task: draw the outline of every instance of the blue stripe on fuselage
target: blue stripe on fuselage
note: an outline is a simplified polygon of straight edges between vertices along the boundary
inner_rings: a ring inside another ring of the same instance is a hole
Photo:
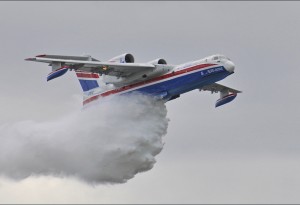
[[[214,67],[219,69],[219,71],[218,72],[210,73],[206,70],[193,73],[172,79],[152,85],[145,87],[132,91],[130,92],[139,92],[148,94],[153,95],[160,95],[160,93],[164,92],[168,92],[168,96],[166,98],[185,93],[195,89],[201,88],[203,86],[208,85],[221,80],[225,78],[232,73],[227,72],[223,66],[219,66],[221,67]]]

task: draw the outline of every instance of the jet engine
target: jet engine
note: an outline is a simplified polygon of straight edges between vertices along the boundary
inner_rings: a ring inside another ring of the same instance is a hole
[[[154,69],[152,71],[148,72],[141,76],[144,78],[151,78],[159,76],[167,73],[172,71],[173,70],[173,66],[167,65],[163,65],[165,64],[160,65],[156,64]]]
[[[155,65],[156,64],[166,65],[167,63],[165,59],[160,58],[153,60],[147,63]]]
[[[121,55],[120,55],[113,58],[109,60],[109,62],[120,63],[134,63],[134,58],[132,54],[126,53]]]

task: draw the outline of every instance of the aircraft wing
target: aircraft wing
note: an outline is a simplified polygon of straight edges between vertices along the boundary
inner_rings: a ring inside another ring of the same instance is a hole
[[[241,93],[241,91],[230,88],[220,84],[215,83],[199,88],[199,91],[211,91],[211,93],[220,93],[220,97],[216,102],[215,107],[217,107],[225,104],[230,102],[235,99],[238,93]]]
[[[151,70],[156,67],[152,64],[144,63],[123,63],[105,62],[101,62],[96,59],[90,57],[80,56],[71,56],[49,55],[40,55],[33,58],[24,59],[30,61],[48,63],[52,66],[53,70],[55,70],[61,67],[66,66],[70,69],[85,71],[114,76],[121,77],[126,77],[138,72]],[[54,65],[58,65],[55,67],[54,69]]]
[[[214,83],[209,85],[208,85],[200,88],[200,91],[211,91],[212,93],[216,93],[224,91],[228,91],[232,93],[241,93],[241,91],[236,90],[225,86],[220,84]]]

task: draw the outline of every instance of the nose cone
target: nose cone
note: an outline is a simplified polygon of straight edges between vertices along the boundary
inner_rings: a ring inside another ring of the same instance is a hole
[[[235,68],[235,66],[233,62],[229,61],[227,61],[225,65],[225,68],[228,72],[233,73]]]

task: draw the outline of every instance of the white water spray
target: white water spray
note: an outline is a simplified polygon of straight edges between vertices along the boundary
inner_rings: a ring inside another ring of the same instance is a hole
[[[160,153],[163,147],[162,137],[166,134],[168,125],[167,112],[166,107],[163,102],[158,102],[151,98],[141,95],[132,95],[114,97],[108,100],[96,102],[91,106],[83,110],[75,112],[58,120],[51,122],[41,122],[27,121],[11,124],[7,124],[0,126],[0,174],[4,176],[18,180],[33,176],[50,175],[60,177],[75,177],[91,184],[108,183],[123,183],[135,176],[138,172],[146,171],[152,168],[155,162],[155,156]]]

